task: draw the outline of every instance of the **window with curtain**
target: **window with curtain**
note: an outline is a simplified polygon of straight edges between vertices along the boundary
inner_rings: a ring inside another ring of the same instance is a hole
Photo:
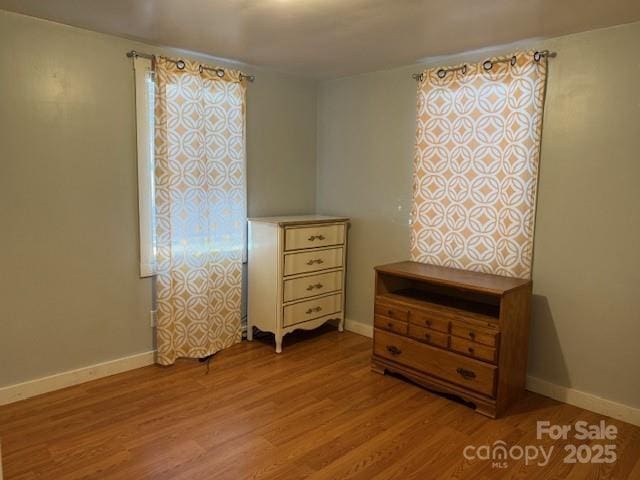
[[[245,160],[245,84],[241,73],[230,69],[211,69],[190,61],[175,61],[161,57],[156,62],[155,140],[156,238],[156,287],[158,310],[157,338],[158,364],[170,364],[180,357],[199,358],[206,357],[241,340],[241,311],[242,265],[245,247],[246,217]]]
[[[531,274],[533,239],[541,132],[547,68],[547,58],[543,53],[521,52],[514,55],[457,67],[428,69],[422,73],[418,89],[417,129],[414,168],[411,256],[413,261],[527,279]]]
[[[141,276],[155,275],[157,310],[157,363],[170,365],[178,358],[201,358],[206,357],[241,340],[242,263],[246,253],[245,96],[246,76],[235,70],[201,65],[195,62],[157,57],[153,63],[143,58],[135,57],[138,148]]]

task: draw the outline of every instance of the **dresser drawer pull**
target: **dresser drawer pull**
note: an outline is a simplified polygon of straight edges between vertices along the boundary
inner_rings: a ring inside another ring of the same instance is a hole
[[[427,327],[431,327],[432,323],[430,320],[426,320],[425,323],[425,324]]]
[[[394,325],[392,323],[388,322],[387,325],[388,328],[393,329],[394,327]]]
[[[431,335],[427,333],[426,334],[425,332],[424,337],[427,341],[430,341],[431,339]]]
[[[309,314],[311,314],[315,312],[320,312],[322,309],[322,307],[318,306],[316,307],[310,308],[304,313]]]
[[[474,354],[474,350],[475,352],[474,348],[470,347],[469,346],[468,351],[470,354]]]
[[[398,355],[402,353],[400,349],[397,347],[393,345],[387,345],[387,351],[393,355]]]
[[[321,259],[312,259],[306,262],[306,264],[310,266],[314,264],[314,263],[321,264],[325,262]]]
[[[306,289],[307,291],[311,291],[314,289],[319,289],[323,288],[323,285],[319,283],[317,284],[313,284],[309,285]]]
[[[326,238],[322,235],[313,235],[308,238],[308,241],[313,241],[317,239],[318,240],[323,240]]]
[[[468,336],[469,336],[470,339],[474,340],[476,335],[475,334],[474,332],[469,332]]]
[[[456,372],[460,375],[465,379],[472,379],[476,378],[476,374],[472,371],[462,368],[457,368]]]

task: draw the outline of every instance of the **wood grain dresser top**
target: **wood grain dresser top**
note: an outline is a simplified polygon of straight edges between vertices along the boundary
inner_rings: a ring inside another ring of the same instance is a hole
[[[403,277],[428,281],[433,284],[498,295],[503,295],[508,292],[531,284],[531,280],[515,278],[477,272],[468,271],[452,268],[432,265],[408,261],[374,267],[377,272],[391,274]]]
[[[310,214],[308,215],[278,216],[268,217],[256,217],[247,219],[251,222],[273,223],[283,226],[291,225],[310,224],[327,223],[344,222],[350,219],[346,217],[327,216],[325,215]]]

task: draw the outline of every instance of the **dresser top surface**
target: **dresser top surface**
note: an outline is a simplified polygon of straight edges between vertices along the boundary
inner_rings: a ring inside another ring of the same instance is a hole
[[[404,261],[375,267],[376,272],[424,281],[435,284],[497,295],[502,295],[511,291],[531,284],[531,280],[507,277],[503,276],[432,265],[409,261]]]
[[[292,225],[311,224],[326,223],[345,222],[350,219],[346,217],[327,216],[325,215],[310,214],[308,215],[276,216],[270,217],[255,217],[247,219],[251,222],[271,223],[283,226]]]

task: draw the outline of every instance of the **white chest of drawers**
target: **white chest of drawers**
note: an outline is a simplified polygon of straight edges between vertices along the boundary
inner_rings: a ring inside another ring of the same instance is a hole
[[[252,340],[254,327],[262,331],[275,333],[276,353],[282,352],[282,338],[288,333],[297,329],[314,329],[330,320],[338,320],[338,327],[341,332],[344,326],[345,280],[348,218],[332,217],[316,215],[269,217],[249,219],[248,287],[248,322],[247,339]]]

